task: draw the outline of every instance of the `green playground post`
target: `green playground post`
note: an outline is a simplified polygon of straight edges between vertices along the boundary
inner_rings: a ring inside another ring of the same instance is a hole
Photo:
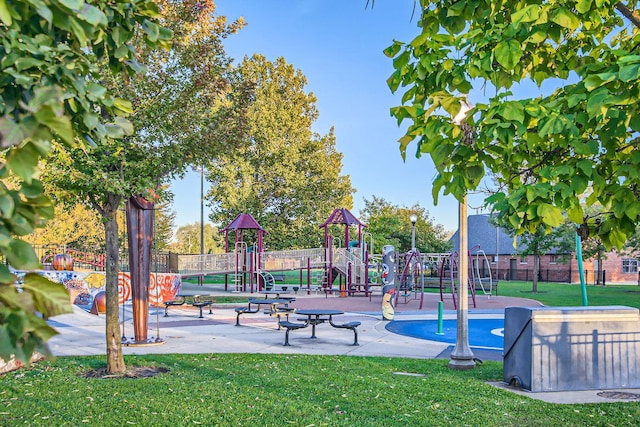
[[[583,306],[588,306],[587,292],[586,285],[582,255],[581,243],[581,239],[580,235],[576,232],[576,254],[578,265],[581,286],[582,300]]]
[[[443,303],[441,300],[438,305],[438,315],[437,334],[439,335],[443,335]]]

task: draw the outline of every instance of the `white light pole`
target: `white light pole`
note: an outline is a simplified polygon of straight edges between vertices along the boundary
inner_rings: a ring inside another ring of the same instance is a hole
[[[458,294],[457,317],[457,329],[456,344],[450,356],[451,359],[448,366],[453,369],[462,370],[473,369],[475,366],[474,356],[469,346],[468,327],[468,274],[469,270],[468,247],[467,197],[465,193],[462,202],[459,203],[459,237]],[[465,123],[466,116],[471,107],[467,102],[461,101],[461,108],[459,113],[453,118],[453,123],[461,127],[467,140],[473,138],[473,133],[468,124]]]
[[[199,167],[200,177],[200,256],[200,270],[202,270],[203,257],[204,251],[204,166]],[[202,286],[203,284],[203,277],[201,274],[198,278],[198,284]]]
[[[413,212],[410,217],[410,219],[412,226],[412,232],[411,249],[414,253],[416,248],[415,243],[415,232],[417,220],[417,215]]]

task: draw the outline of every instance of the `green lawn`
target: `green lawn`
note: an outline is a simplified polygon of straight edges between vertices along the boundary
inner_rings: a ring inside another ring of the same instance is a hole
[[[502,363],[487,361],[470,371],[454,371],[447,368],[448,360],[366,357],[258,354],[169,354],[148,356],[126,356],[128,367],[147,366],[163,368],[166,372],[147,378],[87,378],[86,374],[104,367],[104,357],[62,357],[37,363],[31,368],[0,375],[0,426],[112,426],[133,425],[156,426],[385,426],[640,426],[640,402],[562,405],[551,404],[514,394],[491,386],[488,381],[502,381]],[[539,293],[531,294],[531,283],[500,281],[499,294],[535,298],[549,305],[582,305],[580,287],[575,285],[539,283]],[[640,305],[637,286],[588,286],[589,305]]]
[[[599,404],[555,405],[517,395],[491,386],[486,382],[502,380],[501,362],[487,362],[471,371],[452,371],[447,366],[448,360],[435,359],[429,360],[369,357],[243,354],[205,354],[201,355],[163,355],[126,357],[127,365],[157,366],[166,368],[167,372],[148,378],[86,378],[85,374],[93,369],[103,367],[103,357],[67,357],[36,364],[32,369],[13,372],[0,377],[0,425],[57,426],[116,426],[133,425],[156,426],[386,426],[637,426],[640,421],[640,402]],[[421,375],[399,375],[398,372]]]
[[[499,281],[498,294],[502,296],[509,296],[534,299],[539,301],[548,306],[583,306],[582,300],[581,286],[577,284],[555,283],[538,282],[538,293],[532,293],[532,282]],[[587,297],[589,306],[622,305],[640,308],[640,287],[636,285],[618,285],[596,286],[587,286]]]

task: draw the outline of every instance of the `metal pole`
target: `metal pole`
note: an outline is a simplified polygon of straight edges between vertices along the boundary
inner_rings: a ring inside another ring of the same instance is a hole
[[[200,256],[200,272],[202,273],[203,269],[203,265],[204,243],[204,167],[200,167],[200,199],[201,197],[200,204]],[[203,276],[201,273],[198,277],[198,283],[201,287],[203,284]]]
[[[415,251],[415,222],[412,226],[412,251]]]
[[[462,201],[459,205],[459,272],[457,318],[457,331],[456,344],[451,354],[451,359],[448,366],[453,369],[462,370],[473,369],[475,366],[474,356],[469,346],[468,333],[468,272],[469,268],[468,251],[468,233],[467,210],[467,198],[465,194]]]
[[[200,225],[200,254],[203,255],[204,253],[204,169],[202,166],[200,169],[200,190],[201,190],[200,194],[201,198],[200,208],[200,220],[201,218]]]

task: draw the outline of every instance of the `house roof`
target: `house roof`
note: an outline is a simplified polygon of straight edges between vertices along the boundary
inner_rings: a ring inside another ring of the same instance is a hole
[[[477,245],[487,254],[509,255],[516,254],[518,250],[513,246],[514,241],[513,237],[506,233],[503,228],[494,225],[490,223],[491,214],[468,215],[468,247],[470,249]],[[458,251],[459,246],[458,229],[449,240],[453,245],[454,251]],[[495,251],[497,246],[498,252]]]

